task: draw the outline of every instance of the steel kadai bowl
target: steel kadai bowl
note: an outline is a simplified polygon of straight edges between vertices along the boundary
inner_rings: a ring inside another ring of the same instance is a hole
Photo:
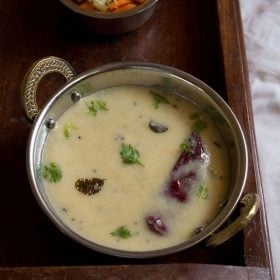
[[[34,63],[24,79],[22,86],[22,102],[28,118],[34,122],[28,143],[27,156],[27,171],[31,187],[35,197],[42,209],[49,218],[61,231],[74,240],[85,246],[97,251],[117,256],[135,258],[145,258],[165,255],[186,249],[202,241],[208,246],[218,245],[230,238],[240,230],[253,218],[259,207],[259,197],[255,193],[243,194],[248,169],[246,144],[242,130],[235,116],[229,107],[219,95],[207,85],[189,74],[167,66],[149,63],[133,62],[120,62],[101,66],[80,74],[76,76],[72,67],[65,60],[55,57],[46,57]],[[42,162],[43,152],[47,137],[62,114],[72,106],[90,94],[103,89],[115,87],[124,85],[137,86],[141,85],[151,87],[176,94],[191,101],[201,108],[211,108],[210,112],[223,121],[217,123],[219,131],[230,147],[229,151],[230,171],[230,180],[229,189],[226,201],[220,211],[212,221],[187,240],[178,244],[161,249],[143,251],[115,249],[110,246],[101,245],[94,241],[84,237],[78,232],[69,227],[58,214],[48,197],[39,168]],[[41,79],[46,75],[53,72],[61,73],[67,81],[63,87],[53,94],[53,96],[40,111],[36,103],[36,89]],[[241,207],[240,216],[223,230],[218,230],[237,206]]]
[[[142,4],[135,8],[126,11],[120,12],[100,12],[88,10],[85,10],[81,8],[71,0],[59,0],[72,13],[76,20],[86,27],[87,29],[99,34],[116,34],[125,33],[136,29],[148,21],[153,14],[155,10],[158,0],[147,0]]]

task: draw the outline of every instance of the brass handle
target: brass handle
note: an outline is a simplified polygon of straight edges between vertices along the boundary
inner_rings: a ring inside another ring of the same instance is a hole
[[[238,232],[244,228],[252,219],[255,215],[259,207],[260,201],[260,199],[258,195],[253,193],[248,193],[250,194],[246,194],[240,199],[240,204],[245,206],[241,208],[241,213],[239,217],[232,223],[229,225],[224,229],[210,236],[206,241],[206,245],[209,246],[216,246],[221,244],[226,241],[232,237]]]
[[[30,68],[27,73],[22,83],[21,90],[21,98],[24,109],[27,116],[30,120],[34,120],[39,112],[39,108],[36,101],[36,93],[38,85],[42,78],[46,75],[50,73],[58,73],[62,74],[67,81],[71,79],[75,74],[75,72],[71,65],[66,61],[57,57],[51,56],[39,60],[34,63]]]

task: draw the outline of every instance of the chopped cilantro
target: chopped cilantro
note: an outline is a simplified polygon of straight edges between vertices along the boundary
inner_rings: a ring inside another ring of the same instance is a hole
[[[207,199],[208,197],[208,188],[204,183],[200,183],[196,188],[196,196],[200,199]]]
[[[199,134],[201,132],[207,128],[207,124],[202,118],[202,112],[193,112],[195,113],[191,113],[189,117],[191,119],[194,121],[191,128],[192,128],[193,131]]]
[[[111,235],[125,239],[126,239],[132,236],[131,232],[124,226],[120,226],[120,227],[115,230],[116,231],[111,232]]]
[[[225,120],[222,114],[219,113],[213,106],[209,105],[210,106],[205,107],[205,109],[204,109],[209,115],[215,124],[217,124],[221,125],[225,123]]]
[[[199,119],[192,124],[192,128],[195,132],[199,134],[201,132],[207,128],[207,123],[204,121],[200,119]]]
[[[128,164],[138,164],[142,166],[145,166],[139,161],[139,157],[140,157],[139,151],[134,148],[129,144],[122,143],[121,146],[120,154],[122,159],[123,163]]]
[[[108,111],[109,109],[107,107],[106,103],[104,101],[100,100],[94,100],[96,101],[91,100],[89,104],[87,102],[87,106],[89,111],[92,115],[96,116],[98,111],[103,110]]]
[[[80,84],[78,84],[80,85],[76,87],[75,90],[83,95],[85,95],[93,90],[92,84],[89,82],[84,82]]]
[[[70,121],[66,121],[63,132],[64,132],[64,136],[67,138],[71,137],[70,136],[70,132],[72,129],[76,129],[76,128]]]
[[[62,172],[58,164],[52,162],[48,165],[46,165],[42,164],[40,170],[41,174],[43,177],[45,179],[50,182],[54,182],[55,183],[59,181],[62,177]]]
[[[202,115],[202,113],[200,112],[195,112],[191,114],[190,114],[189,118],[193,120],[198,119],[200,119]]]
[[[163,96],[158,94],[158,93],[151,91],[150,92],[153,98],[153,104],[156,110],[157,109],[158,109],[160,103],[165,104],[169,104],[169,102],[167,98]]]
[[[186,152],[190,152],[192,147],[191,148],[191,144],[186,142],[183,142],[180,146],[182,150]]]

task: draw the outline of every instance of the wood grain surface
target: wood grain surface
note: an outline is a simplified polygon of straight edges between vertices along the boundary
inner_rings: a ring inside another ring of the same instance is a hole
[[[246,280],[259,280],[270,279],[269,270],[264,268],[252,267],[229,266],[192,264],[171,264],[167,265],[144,265],[128,266],[128,265],[93,267],[95,266],[75,267],[76,266],[68,267],[50,267],[28,268],[0,268],[0,276],[4,279],[12,280],[17,279],[28,280],[32,274],[32,279],[57,280],[78,280],[82,279],[93,280],[101,280],[105,279],[118,280],[134,279],[143,280],[153,280],[157,279],[164,280],[185,279],[190,280],[207,280],[211,279],[220,280]]]
[[[53,55],[66,59],[80,73],[96,66],[111,62],[124,61],[145,61],[159,63],[175,67],[193,75],[210,85],[228,102],[236,114],[245,132],[249,148],[250,165],[246,191],[258,192],[262,196],[252,118],[252,113],[239,9],[238,0],[195,0],[191,1],[179,0],[160,0],[152,18],[139,29],[126,34],[115,36],[99,36],[88,31],[75,20],[71,14],[56,0],[20,1],[22,0],[0,1],[0,99],[0,146],[1,166],[0,179],[2,191],[0,198],[0,278],[5,279],[1,275],[14,277],[36,273],[41,273],[48,279],[59,279],[57,275],[64,275],[66,269],[72,275],[78,275],[73,267],[82,266],[77,269],[81,275],[86,275],[95,269],[109,275],[111,264],[120,279],[124,269],[129,275],[142,266],[144,271],[155,270],[154,275],[159,275],[171,270],[179,275],[195,275],[204,267],[212,271],[213,267],[202,264],[218,264],[224,266],[227,272],[230,267],[236,267],[235,274],[239,271],[248,277],[239,279],[272,279],[269,242],[267,231],[265,208],[263,204],[253,223],[245,230],[226,243],[216,248],[208,248],[202,243],[182,252],[169,256],[147,260],[127,259],[112,257],[85,248],[63,235],[45,216],[34,199],[28,182],[25,162],[26,144],[32,125],[26,118],[20,102],[20,92],[21,82],[27,70],[34,61],[45,56]],[[38,91],[38,101],[41,107],[64,82],[59,75],[51,75],[43,79]],[[41,266],[56,266],[49,271],[57,271],[50,277],[48,268],[31,268]],[[263,273],[264,278],[253,278],[249,273]],[[190,265],[186,267],[185,263],[196,263],[201,265]],[[18,270],[14,267],[27,267]],[[21,279],[29,279],[26,275]],[[169,267],[172,263],[176,265]]]

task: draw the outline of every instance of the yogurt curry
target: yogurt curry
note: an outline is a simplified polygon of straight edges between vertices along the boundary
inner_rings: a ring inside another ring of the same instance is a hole
[[[105,89],[83,98],[68,109],[58,120],[55,128],[50,131],[44,149],[40,171],[48,197],[58,216],[75,232],[81,236],[100,245],[128,251],[143,251],[160,249],[172,246],[190,239],[203,227],[210,223],[219,211],[227,193],[229,181],[229,167],[227,149],[215,125],[206,113],[190,102],[182,97],[164,92],[157,89],[138,86],[124,86]]]

